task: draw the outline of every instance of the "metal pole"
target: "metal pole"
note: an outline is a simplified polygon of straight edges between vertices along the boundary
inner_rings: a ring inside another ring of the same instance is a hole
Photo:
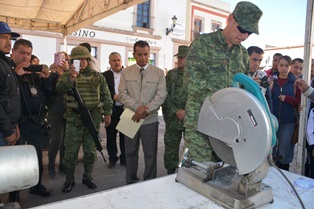
[[[313,8],[314,10],[313,0],[308,0],[307,3],[307,7],[306,20],[305,31],[304,54],[304,64],[303,79],[309,83],[310,81],[310,76],[312,56],[313,23]],[[299,136],[298,134],[299,141],[297,145],[297,155],[296,162],[297,160],[296,170],[297,174],[304,174],[305,162],[305,145],[306,139],[305,130],[306,130],[308,110],[307,105],[307,100],[302,94],[301,102],[301,106],[304,110],[300,112],[300,117]]]
[[[65,35],[64,38],[64,51],[68,53],[67,48],[67,35]]]

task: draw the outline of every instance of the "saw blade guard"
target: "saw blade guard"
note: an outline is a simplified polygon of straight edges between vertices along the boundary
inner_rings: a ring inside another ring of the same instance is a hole
[[[198,122],[198,131],[207,135],[212,146],[215,152],[222,160],[230,165],[235,166],[240,174],[246,174],[253,171],[263,164],[271,150],[272,138],[275,134],[274,130],[273,119],[268,116],[267,109],[269,111],[267,103],[256,82],[243,74],[239,74],[234,81],[244,85],[245,89],[231,87],[220,90],[210,97],[206,98],[201,109]]]
[[[255,96],[265,109],[267,115],[271,120],[272,140],[272,145],[273,147],[276,143],[276,133],[278,129],[278,122],[276,118],[273,114],[271,114],[268,104],[265,97],[262,93],[258,84],[249,77],[242,73],[238,73],[234,76],[233,81],[233,86],[238,88],[240,83],[244,88],[246,90]]]

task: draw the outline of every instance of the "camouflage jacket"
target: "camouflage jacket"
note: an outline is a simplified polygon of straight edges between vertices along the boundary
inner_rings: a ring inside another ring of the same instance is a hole
[[[186,66],[184,76],[184,86],[188,92],[188,98],[186,106],[186,112],[185,125],[187,128],[196,130],[197,126],[198,118],[201,107],[206,97],[210,96],[220,89],[232,86],[232,81],[235,74],[239,72],[246,74],[249,72],[249,58],[246,49],[241,45],[233,45],[229,47],[222,33],[222,29],[212,33],[202,35],[191,43],[189,52],[186,59]]]
[[[96,73],[99,79],[99,84],[100,104],[102,104],[102,107],[98,108],[99,112],[103,115],[111,115],[112,113],[112,101],[108,87],[105,78],[98,72],[96,72],[89,67],[84,70],[80,71],[80,73],[78,76],[82,75],[87,76],[91,75],[92,73]],[[70,77],[70,72],[67,72],[63,73],[58,82],[56,86],[58,93],[63,94],[65,94],[73,88],[75,82],[71,81],[70,82],[69,75]],[[94,85],[90,79],[86,79],[87,84],[91,85],[91,89],[93,85]],[[69,107],[67,107],[67,112],[71,111]]]
[[[162,109],[165,122],[167,125],[171,123],[171,127],[178,129],[183,129],[183,121],[178,120],[176,116],[176,112],[180,109],[185,109],[186,102],[187,98],[187,93],[185,88],[183,88],[183,76],[184,72],[183,71],[178,69],[179,68],[174,68],[167,73],[166,78],[166,86],[168,94],[164,103],[162,106]]]

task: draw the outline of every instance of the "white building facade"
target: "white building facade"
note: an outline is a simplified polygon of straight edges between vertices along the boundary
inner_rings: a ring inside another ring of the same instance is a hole
[[[42,64],[53,64],[54,53],[60,51],[65,51],[65,45],[68,45],[66,50],[69,54],[72,48],[84,42],[88,42],[92,47],[92,54],[98,61],[102,72],[109,68],[109,61],[108,57],[111,52],[117,52],[121,54],[123,65],[128,66],[135,63],[133,56],[133,46],[136,41],[140,40],[144,40],[148,42],[151,48],[151,54],[150,59],[152,64],[162,69],[172,69],[175,65],[176,59],[172,56],[177,53],[178,45],[189,45],[199,34],[212,32],[220,28],[224,28],[227,23],[227,18],[230,13],[230,4],[217,0],[150,0],[114,14],[77,31],[66,37],[62,37],[61,34],[50,32],[33,31],[12,29],[21,33],[22,38],[32,41],[33,45],[33,54],[39,57]],[[175,16],[178,20],[173,28],[172,19]],[[167,35],[166,28],[173,30]]]

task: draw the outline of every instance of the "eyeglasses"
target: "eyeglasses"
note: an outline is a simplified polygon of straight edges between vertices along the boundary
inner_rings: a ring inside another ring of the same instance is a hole
[[[239,32],[243,34],[248,33],[249,36],[250,34],[251,36],[252,32],[250,32],[242,28],[238,25],[237,28],[239,31]],[[234,18],[237,23],[238,23],[238,22],[235,16],[233,15]]]

